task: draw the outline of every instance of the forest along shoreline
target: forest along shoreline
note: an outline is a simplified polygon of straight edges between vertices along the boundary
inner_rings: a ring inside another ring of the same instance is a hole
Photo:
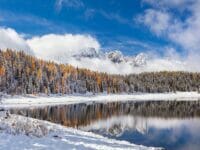
[[[113,94],[128,93],[130,94],[139,92],[144,93],[165,93],[181,91],[182,92],[200,92],[200,73],[190,72],[150,72],[137,74],[123,75],[113,75],[105,73],[96,72],[86,69],[82,69],[76,68],[70,65],[60,64],[50,61],[45,61],[37,58],[33,56],[28,55],[21,51],[16,51],[8,50],[4,51],[0,50],[0,93],[4,94],[15,95],[38,94],[44,94],[48,95],[53,94],[58,94],[62,95],[67,94],[84,94],[88,93],[98,94],[102,93],[109,94]]]

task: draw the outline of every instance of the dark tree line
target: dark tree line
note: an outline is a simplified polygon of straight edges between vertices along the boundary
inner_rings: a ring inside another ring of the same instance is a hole
[[[164,92],[189,91],[200,91],[200,73],[178,72],[158,72],[135,74],[125,76],[117,75],[111,75],[104,73],[95,72],[87,69],[82,69],[76,68],[70,65],[59,64],[49,61],[45,61],[26,54],[22,51],[18,52],[10,50],[2,51],[0,49],[0,92],[10,94],[36,94],[40,93],[51,94],[61,94],[84,93],[89,92],[96,93],[100,93],[104,92],[109,93],[120,93],[124,92],[128,93],[139,92],[148,92],[152,93],[159,92],[159,93]]]

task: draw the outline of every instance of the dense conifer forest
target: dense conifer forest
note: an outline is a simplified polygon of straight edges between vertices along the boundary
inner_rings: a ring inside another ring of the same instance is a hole
[[[22,51],[18,52],[10,50],[4,51],[0,50],[0,92],[10,94],[16,95],[23,94],[37,94],[41,93],[50,94],[68,94],[79,93],[83,94],[87,92],[96,93],[127,93],[142,92],[157,93],[183,91],[200,91],[200,73],[178,72],[156,72],[136,74],[126,75],[125,76],[119,75],[111,75],[104,73],[95,72],[87,69],[79,69],[67,64],[60,64],[53,62],[49,61],[45,61],[26,54]]]

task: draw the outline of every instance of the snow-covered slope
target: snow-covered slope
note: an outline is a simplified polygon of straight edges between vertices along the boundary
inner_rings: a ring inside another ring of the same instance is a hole
[[[87,58],[94,59],[94,58],[103,60],[107,59],[106,60],[110,61],[115,64],[126,63],[128,64],[126,65],[132,65],[132,67],[140,67],[146,65],[148,57],[147,54],[141,53],[137,54],[139,55],[131,56],[124,56],[121,51],[117,50],[112,51],[104,53],[100,51],[96,51],[95,49],[91,48],[90,49],[84,50],[76,54],[72,55],[72,58],[74,58],[79,61],[85,58]]]
[[[139,53],[139,54],[135,56],[132,60],[132,65],[136,67],[138,67],[145,66],[147,63],[148,58],[147,54],[143,53]]]
[[[74,57],[79,60],[83,58],[96,58],[101,56],[101,53],[93,48],[90,48],[86,50],[83,50],[80,52],[73,55],[71,56]]]
[[[140,53],[137,55],[129,56],[125,56],[121,51],[117,50],[115,50],[107,52],[99,51],[93,48],[87,48],[89,49],[84,49],[80,51],[76,51],[72,53],[64,53],[64,52],[61,54],[57,53],[54,55],[47,56],[47,57],[43,59],[52,60],[58,63],[65,63],[70,64],[76,67],[78,66],[80,68],[86,68],[95,71],[105,72],[115,74],[121,74],[134,73],[138,71],[135,69],[140,69],[147,65],[147,60],[148,62],[149,58],[147,55],[148,54]]]
[[[103,150],[107,149],[111,150],[114,149],[119,150],[124,148],[129,149],[138,150],[155,149],[157,148],[148,148],[144,146],[140,146],[123,141],[119,141],[111,139],[106,138],[99,135],[70,128],[64,127],[63,126],[35,119],[14,115],[7,114],[4,112],[0,112],[0,149],[4,150],[4,149],[8,150],[10,149],[14,150],[33,149],[46,149],[51,150],[58,149],[56,150],[63,149],[82,149],[80,150],[89,149],[96,149]]]
[[[120,51],[111,51],[105,54],[107,58],[113,62],[114,63],[121,63],[126,61],[124,56],[123,55]]]

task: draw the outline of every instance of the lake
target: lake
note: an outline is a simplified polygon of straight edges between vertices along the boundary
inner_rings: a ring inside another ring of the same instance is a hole
[[[147,146],[162,147],[166,149],[175,150],[186,150],[190,149],[195,150],[199,149],[200,145],[200,101],[144,101],[136,102],[128,101],[126,102],[96,103],[85,103],[69,105],[62,105],[39,107],[34,107],[19,109],[10,109],[11,113],[18,114],[35,118],[49,121],[71,127],[90,132],[92,132],[111,138],[115,139],[128,141],[135,144],[141,144]]]

